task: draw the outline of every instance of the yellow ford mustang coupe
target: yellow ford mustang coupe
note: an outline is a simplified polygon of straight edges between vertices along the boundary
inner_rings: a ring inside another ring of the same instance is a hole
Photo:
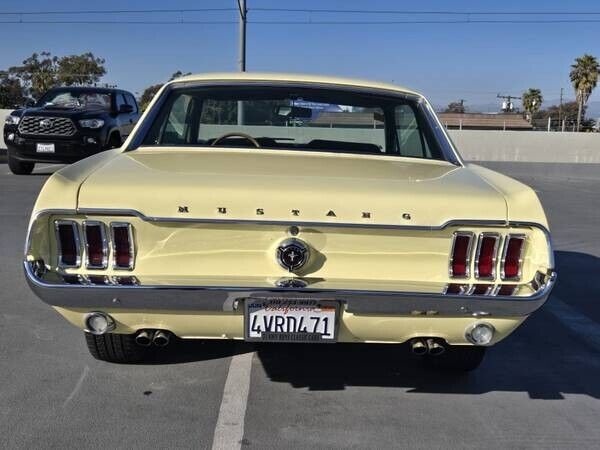
[[[485,349],[506,337],[547,300],[556,278],[547,220],[537,197],[529,187],[498,173],[463,162],[426,99],[419,94],[393,85],[315,76],[248,73],[187,76],[164,85],[123,147],[101,153],[58,171],[45,183],[34,208],[27,236],[24,266],[28,283],[36,294],[84,332],[89,350],[98,359],[116,362],[141,361],[153,346],[166,346],[172,337],[187,339],[237,339],[254,342],[367,343],[407,343],[413,353],[442,367],[469,370],[480,365]]]

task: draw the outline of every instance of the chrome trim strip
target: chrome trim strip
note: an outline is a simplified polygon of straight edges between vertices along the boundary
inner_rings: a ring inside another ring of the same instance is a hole
[[[106,269],[108,266],[108,242],[106,234],[105,225],[103,222],[92,220],[84,220],[82,223],[83,239],[85,251],[85,268],[95,270],[100,269]],[[97,226],[101,229],[100,230],[102,245],[102,265],[93,265],[90,263],[89,248],[89,244],[87,238],[87,227],[93,227]]]
[[[112,252],[113,257],[112,260],[112,268],[115,270],[133,270],[135,265],[135,245],[134,241],[133,228],[131,224],[127,222],[111,222],[110,225],[111,232]],[[117,264],[117,254],[115,234],[115,228],[126,228],[128,233],[129,249],[129,266],[121,266]]]
[[[474,237],[474,233],[470,232],[462,231],[458,231],[453,234],[451,249],[449,256],[449,277],[457,279],[467,279],[470,277],[471,269],[471,260],[473,244]],[[465,263],[466,267],[465,275],[454,275],[453,271],[454,253],[455,248],[456,238],[462,236],[469,237],[466,259]]]
[[[410,315],[417,311],[434,311],[436,315],[449,316],[471,316],[475,314],[484,314],[497,317],[513,317],[529,315],[540,307],[547,299],[556,281],[556,273],[552,271],[545,278],[544,283],[536,293],[528,297],[506,296],[502,297],[453,295],[447,295],[431,293],[305,288],[214,286],[134,285],[96,285],[56,284],[47,282],[35,275],[31,264],[25,260],[24,267],[27,282],[36,295],[45,302],[54,306],[97,309],[109,308],[211,311],[233,311],[233,303],[254,297],[276,297],[338,300],[344,303],[346,311],[358,314],[385,314]]]
[[[490,232],[484,232],[479,234],[476,253],[474,267],[474,272],[475,278],[479,280],[492,281],[496,279],[496,274],[497,256],[500,239],[500,235],[498,233]],[[494,238],[494,246],[492,252],[492,272],[490,276],[486,277],[480,277],[479,272],[479,262],[482,243],[485,238]]]
[[[526,235],[518,233],[520,234],[508,234],[505,238],[501,259],[500,278],[504,281],[521,281],[523,262],[523,258],[524,250],[526,242]],[[509,241],[512,239],[520,239],[522,243],[518,260],[518,273],[516,277],[505,277],[505,265],[508,247]]]
[[[79,232],[78,223],[73,220],[54,220],[55,236],[57,248],[57,264],[59,268],[79,268],[81,265],[81,244],[79,236]],[[76,254],[76,264],[65,264],[62,259],[62,245],[60,237],[59,228],[61,225],[71,226],[73,232]]]

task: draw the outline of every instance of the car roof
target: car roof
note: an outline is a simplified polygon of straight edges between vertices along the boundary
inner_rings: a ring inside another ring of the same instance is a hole
[[[366,80],[318,75],[304,74],[276,73],[259,72],[223,72],[219,73],[206,73],[189,75],[178,78],[169,83],[173,84],[191,82],[222,81],[238,81],[290,82],[326,84],[359,88],[377,89],[418,96],[422,97],[421,93],[393,84]]]

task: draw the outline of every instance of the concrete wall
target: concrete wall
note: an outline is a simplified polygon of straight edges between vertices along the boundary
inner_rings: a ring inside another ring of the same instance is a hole
[[[510,131],[449,130],[449,134],[465,160],[478,161],[509,161],[559,163],[600,163],[600,133],[590,133]]]

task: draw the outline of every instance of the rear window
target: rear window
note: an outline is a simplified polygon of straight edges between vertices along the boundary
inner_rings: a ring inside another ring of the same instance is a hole
[[[203,146],[226,147],[256,147],[274,149],[391,155],[420,158],[443,159],[443,155],[429,124],[421,104],[415,99],[368,95],[345,91],[320,89],[264,88],[249,87],[225,88],[177,88],[170,92],[143,142],[147,146]]]

